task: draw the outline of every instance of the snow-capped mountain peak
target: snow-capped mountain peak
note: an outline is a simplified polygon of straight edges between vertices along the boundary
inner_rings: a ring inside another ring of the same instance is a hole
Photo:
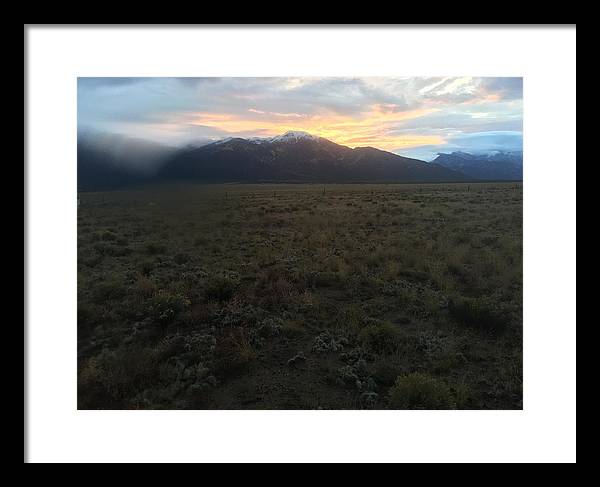
[[[216,145],[220,144],[223,144],[228,142],[234,139],[232,138],[234,137],[226,137],[226,138],[218,140],[212,143]]]
[[[271,142],[296,142],[300,140],[317,140],[320,138],[303,131],[288,131],[281,135],[273,137],[267,140]]]
[[[290,142],[297,142],[303,140],[319,141],[322,137],[313,136],[312,134],[302,131],[288,131],[283,134],[272,137],[252,137],[244,138],[228,137],[215,142],[212,144],[223,144],[231,141],[235,139],[241,139],[256,144]]]

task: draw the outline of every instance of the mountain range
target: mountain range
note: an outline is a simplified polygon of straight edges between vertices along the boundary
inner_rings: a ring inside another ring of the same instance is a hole
[[[462,173],[476,179],[499,180],[522,180],[523,176],[523,152],[512,152],[493,151],[488,153],[478,154],[472,154],[464,152],[455,152],[448,154],[439,154],[432,162],[436,164]]]
[[[229,138],[199,146],[189,146],[177,149],[125,138],[104,138],[99,141],[93,137],[81,135],[78,139],[78,185],[80,190],[95,190],[128,187],[134,184],[190,181],[210,183],[226,182],[452,182],[479,179],[513,179],[514,170],[511,161],[510,169],[504,167],[501,156],[482,158],[463,153],[441,154],[432,162],[426,162],[370,147],[350,148],[304,132],[291,131],[282,135],[269,138]],[[492,176],[496,167],[496,174],[505,173],[507,177]],[[484,169],[476,168],[484,164]]]
[[[161,178],[173,180],[230,181],[256,182],[260,181],[353,182],[369,181],[376,182],[407,181],[450,181],[465,180],[464,175],[454,170],[369,147],[351,148],[302,132],[288,132],[284,135],[265,139],[251,139],[233,138],[178,152],[164,165],[159,173]]]

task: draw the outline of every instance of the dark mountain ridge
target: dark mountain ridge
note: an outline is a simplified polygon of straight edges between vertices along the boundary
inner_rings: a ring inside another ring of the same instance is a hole
[[[477,179],[494,180],[522,180],[523,176],[523,155],[522,151],[494,151],[489,153],[477,154],[472,154],[464,152],[455,152],[447,154],[439,154],[432,162],[441,166],[464,173],[466,175]]]
[[[469,179],[459,172],[415,159],[407,158],[371,147],[351,148],[337,144],[326,139],[296,132],[288,132],[282,136],[266,139],[251,139],[233,138],[192,149],[179,151],[161,168],[160,177],[167,180],[195,180],[213,182],[231,181],[242,182],[282,181],[317,182],[381,182],[456,181]]]
[[[190,146],[178,150],[142,145],[142,152],[120,150],[116,152],[110,143],[96,144],[85,138],[78,141],[78,184],[81,190],[120,188],[143,183],[156,183],[189,181],[210,183],[233,182],[245,183],[272,182],[438,182],[467,181],[473,179],[459,171],[436,164],[401,156],[371,147],[350,148],[303,132],[288,132],[283,135],[270,138],[230,138],[200,146]],[[149,160],[151,168],[142,170],[141,160]]]

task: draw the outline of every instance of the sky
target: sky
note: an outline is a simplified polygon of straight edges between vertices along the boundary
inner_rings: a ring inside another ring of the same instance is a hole
[[[492,151],[522,151],[522,113],[523,109],[522,78],[430,77],[393,77],[341,78],[336,77],[236,78],[88,78],[78,78],[78,132],[114,134],[175,146],[206,143],[228,137],[269,137],[282,134],[289,130],[304,131],[350,147],[369,146],[424,160],[431,160],[440,152],[464,151],[473,153]]]

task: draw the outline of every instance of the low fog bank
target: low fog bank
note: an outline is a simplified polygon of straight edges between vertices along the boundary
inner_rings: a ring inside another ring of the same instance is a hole
[[[166,160],[170,156],[175,152],[177,148],[142,139],[129,137],[116,134],[86,131],[78,133],[78,146],[88,151],[103,155],[103,162],[124,170],[145,175],[153,175]]]
[[[141,139],[114,134],[89,131],[78,131],[77,154],[78,184],[79,190],[98,190],[128,186],[150,180],[179,148],[173,147]]]

